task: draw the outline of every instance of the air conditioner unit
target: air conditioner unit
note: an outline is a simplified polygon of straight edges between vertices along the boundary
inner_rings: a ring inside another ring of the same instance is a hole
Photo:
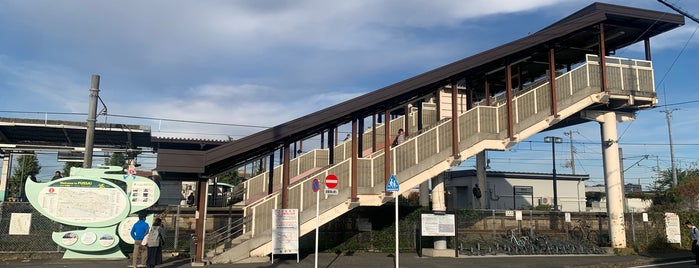
[[[540,200],[540,205],[550,205],[552,202],[552,198],[550,197],[541,197]]]

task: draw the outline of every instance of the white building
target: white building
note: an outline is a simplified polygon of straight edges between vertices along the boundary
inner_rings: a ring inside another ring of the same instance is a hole
[[[474,198],[473,189],[478,182],[475,169],[463,170],[450,170],[443,173],[445,184],[447,209],[462,208],[472,209],[477,207],[480,202],[487,202],[486,209],[512,210],[527,209],[541,205],[548,205],[553,206],[553,175],[544,173],[531,173],[486,171],[486,186],[479,186],[482,193],[481,199]],[[558,206],[561,211],[578,212],[586,211],[585,181],[589,179],[589,175],[557,174],[556,178]]]
[[[625,212],[647,212],[653,204],[652,200],[644,200],[640,198],[624,198],[623,203],[625,208]],[[590,212],[607,212],[607,201],[606,197],[602,197],[600,201],[590,201],[591,206],[586,209]],[[585,188],[585,192],[598,192],[605,193],[605,185],[596,185],[594,186],[589,186]],[[628,192],[635,191],[641,187],[637,184],[626,184],[624,189]]]

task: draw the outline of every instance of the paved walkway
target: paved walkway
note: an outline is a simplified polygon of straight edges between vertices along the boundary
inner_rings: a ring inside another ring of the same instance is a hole
[[[452,267],[532,267],[536,268],[555,267],[627,267],[682,260],[689,260],[692,256],[690,252],[677,252],[673,253],[654,254],[650,256],[581,255],[555,256],[492,256],[448,258],[422,258],[413,253],[401,253],[399,264],[401,268]],[[318,267],[327,268],[368,267],[395,267],[393,254],[378,253],[335,254],[327,253],[319,254]],[[30,267],[53,268],[73,267],[82,268],[125,268],[130,264],[130,260],[87,260],[39,259],[33,258],[0,262],[0,267]],[[246,268],[271,267],[314,267],[315,255],[309,255],[301,256],[301,261],[297,264],[295,255],[285,255],[283,259],[278,259],[273,263],[225,264],[217,264],[204,266],[214,268],[223,267]],[[157,267],[169,268],[192,267],[189,259],[175,258],[168,258],[164,264]]]

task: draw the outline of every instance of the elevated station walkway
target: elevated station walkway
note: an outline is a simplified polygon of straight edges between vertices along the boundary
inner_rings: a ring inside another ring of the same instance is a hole
[[[683,25],[685,20],[681,15],[600,3],[593,3],[539,31],[511,42],[457,61],[243,138],[203,151],[158,149],[157,169],[163,180],[192,180],[198,182],[199,196],[206,196],[207,181],[214,176],[269,157],[271,164],[275,155],[280,155],[281,166],[269,166],[269,171],[245,182],[239,188],[245,194],[240,207],[244,215],[240,236],[230,239],[214,250],[208,260],[221,263],[236,262],[249,257],[268,255],[272,249],[272,211],[277,208],[299,209],[300,235],[310,233],[315,226],[316,195],[311,189],[311,180],[333,174],[339,178],[338,195],[321,196],[319,221],[322,225],[358,206],[378,206],[393,198],[383,191],[388,177],[393,174],[400,182],[400,193],[409,190],[484,150],[504,150],[542,131],[593,121],[599,122],[603,141],[613,141],[603,146],[609,213],[610,237],[614,248],[626,248],[620,173],[616,127],[617,121],[632,120],[638,110],[655,107],[656,102],[650,48],[650,38]],[[320,136],[322,141],[327,133],[327,149],[312,150],[294,159],[290,158],[291,144]],[[639,42],[644,44],[645,60],[604,57]],[[353,139],[336,144],[337,127],[351,123]],[[399,128],[405,128],[409,136],[405,142],[392,148],[388,144]],[[363,132],[366,118],[377,116],[385,121]],[[204,239],[204,222],[201,216],[197,223],[197,238]],[[199,242],[194,259],[202,262],[205,251]],[[200,214],[205,213],[206,201],[200,198],[197,208]]]
[[[533,135],[552,127],[561,121],[578,117],[586,110],[599,108],[613,100],[622,101],[637,108],[650,107],[656,103],[654,88],[652,63],[648,61],[606,57],[608,88],[607,92],[601,91],[599,57],[587,54],[585,62],[556,78],[555,104],[558,108],[558,114],[550,115],[552,94],[549,81],[535,86],[519,90],[512,99],[515,135],[511,139],[507,133],[507,101],[493,97],[490,105],[478,103],[458,116],[457,144],[452,144],[452,118],[447,118],[408,136],[406,141],[390,150],[390,170],[400,182],[400,192],[405,192],[434,177],[465,159],[471,157],[484,150],[504,150]],[[351,200],[351,173],[352,159],[348,153],[351,140],[347,140],[334,147],[336,164],[328,165],[328,149],[313,150],[292,160],[290,169],[292,180],[289,187],[289,208],[299,208],[300,217],[300,236],[315,230],[315,217],[316,197],[311,188],[311,180],[317,178],[321,180],[329,174],[334,174],[340,178],[337,195],[321,195],[319,220],[321,225],[328,222],[357,206],[379,206],[392,198],[385,193],[384,170],[384,151],[381,150],[357,159],[357,182],[358,200]],[[244,216],[250,219],[244,228],[243,235],[223,253],[212,257],[212,262],[235,262],[253,256],[263,256],[272,252],[272,210],[281,207],[281,171],[284,166],[276,166],[273,178],[274,192],[266,195],[270,172],[263,173],[244,182]],[[402,127],[406,116],[391,120],[389,125],[394,131]],[[452,154],[452,146],[457,146],[460,159],[455,159]],[[408,113],[408,122],[417,122],[416,113]],[[383,133],[384,124],[376,128],[377,134]],[[373,135],[370,130],[361,134],[368,138]]]

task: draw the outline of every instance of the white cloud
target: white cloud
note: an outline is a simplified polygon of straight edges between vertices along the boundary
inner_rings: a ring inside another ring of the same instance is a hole
[[[307,95],[294,95],[278,93],[289,89],[272,88],[258,85],[249,85],[207,84],[190,89],[191,95],[186,99],[166,98],[150,105],[137,108],[149,117],[234,124],[240,126],[224,126],[218,125],[166,122],[144,122],[156,126],[153,131],[158,132],[156,136],[183,136],[192,138],[199,137],[203,134],[211,134],[218,139],[223,139],[227,135],[239,137],[263,130],[257,126],[271,127],[314,112],[326,107],[357,96],[358,93],[343,93],[329,92],[321,94]],[[125,107],[125,109],[131,110],[135,107]]]
[[[5,89],[3,101],[7,105],[14,98],[27,98],[30,100],[25,107],[21,109],[25,111],[54,111],[59,110],[73,112],[85,112],[87,108],[85,104],[89,94],[89,78],[85,79],[85,83],[81,84],[75,80],[77,76],[73,71],[59,66],[43,64],[38,62],[19,62],[11,60],[9,57],[0,55],[0,77]]]
[[[0,14],[9,22],[29,27],[38,34],[58,39],[71,45],[92,44],[92,53],[119,53],[125,49],[137,59],[150,61],[151,64],[180,64],[225,55],[241,56],[291,46],[316,50],[339,51],[377,49],[390,43],[403,42],[414,42],[409,35],[401,34],[408,28],[426,28],[455,25],[467,20],[490,15],[532,10],[560,2],[555,0],[539,1],[522,1],[510,0],[494,3],[484,0],[472,1],[296,1],[288,3],[249,1],[164,2],[154,1],[145,2],[139,1],[103,2],[77,1],[62,2],[44,1],[18,1],[5,4]]]

